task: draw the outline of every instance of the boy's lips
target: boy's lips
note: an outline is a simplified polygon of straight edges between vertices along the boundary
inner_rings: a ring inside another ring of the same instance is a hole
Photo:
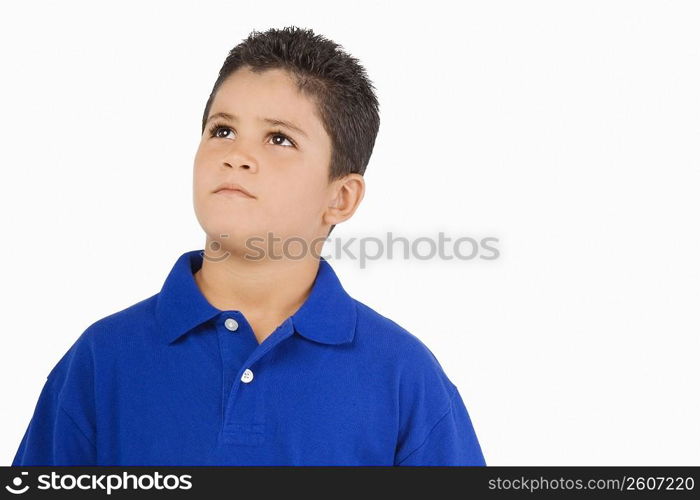
[[[239,190],[238,190],[222,189],[224,190],[220,190],[215,193],[216,194],[222,195],[228,197],[239,197],[249,199],[253,199],[252,197]]]
[[[249,192],[239,184],[226,182],[221,184],[215,189],[214,193],[223,195],[231,197],[242,197],[254,199],[255,197]]]

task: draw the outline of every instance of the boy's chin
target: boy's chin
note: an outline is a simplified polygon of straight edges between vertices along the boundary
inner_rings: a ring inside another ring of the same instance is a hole
[[[228,249],[229,251],[239,253],[245,251],[251,251],[259,254],[261,249],[267,249],[267,244],[264,230],[258,230],[254,228],[237,225],[235,227],[220,225],[210,225],[203,228],[207,235],[209,250],[218,251]]]

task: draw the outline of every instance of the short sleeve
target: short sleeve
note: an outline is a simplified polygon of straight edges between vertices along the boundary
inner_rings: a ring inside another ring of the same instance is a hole
[[[95,435],[92,420],[94,413],[92,359],[86,337],[82,336],[63,357],[48,376],[40,394],[30,421],[12,463],[13,466],[96,465]]]
[[[403,345],[401,351],[402,362],[399,374],[399,424],[394,461],[394,465],[441,465],[445,466],[466,465],[486,465],[469,413],[456,386],[452,383],[434,354],[423,342],[413,335],[403,337],[409,341]]]
[[[458,389],[454,386],[449,410],[441,416],[418,447],[409,451],[402,457],[398,457],[397,466],[486,466],[485,460],[469,415]]]

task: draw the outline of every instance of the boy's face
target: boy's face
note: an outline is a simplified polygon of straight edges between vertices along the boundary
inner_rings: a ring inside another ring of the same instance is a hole
[[[210,108],[208,119],[194,160],[193,198],[196,217],[208,236],[208,241],[218,241],[226,249],[246,252],[244,244],[249,238],[257,236],[265,238],[265,244],[256,239],[253,246],[268,249],[267,232],[284,241],[292,237],[301,238],[308,243],[315,238],[326,236],[330,225],[324,221],[323,214],[333,202],[333,184],[328,182],[331,153],[331,140],[318,116],[315,103],[299,92],[288,74],[284,70],[273,69],[257,74],[246,68],[241,68],[227,78],[218,89]],[[237,194],[214,193],[216,189],[224,182],[240,184],[253,198]],[[265,119],[279,120],[291,123],[302,131],[269,123]],[[297,256],[302,248],[297,242],[286,246],[290,254]],[[217,113],[226,113],[237,118],[216,117]],[[277,243],[278,253],[284,245]]]

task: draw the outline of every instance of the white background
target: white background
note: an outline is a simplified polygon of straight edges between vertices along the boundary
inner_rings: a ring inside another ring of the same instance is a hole
[[[349,293],[409,330],[431,349],[463,396],[489,465],[700,465],[699,343],[700,251],[698,216],[700,212],[700,10],[696,2],[588,1],[431,2],[424,4],[385,2],[297,2],[5,2],[0,13],[0,100],[2,244],[2,334],[0,338],[0,462],[10,465],[49,371],[90,323],[156,293],[179,255],[204,246],[204,234],[194,215],[191,198],[192,167],[205,103],[228,51],[251,31],[293,25],[309,28],[339,43],[366,67],[380,100],[381,128],[366,176],[367,194],[354,218],[335,228],[333,237],[368,235],[434,236],[442,229],[448,236],[497,237],[501,257],[495,261],[379,260],[360,270],[357,262],[339,259],[333,265]]]

